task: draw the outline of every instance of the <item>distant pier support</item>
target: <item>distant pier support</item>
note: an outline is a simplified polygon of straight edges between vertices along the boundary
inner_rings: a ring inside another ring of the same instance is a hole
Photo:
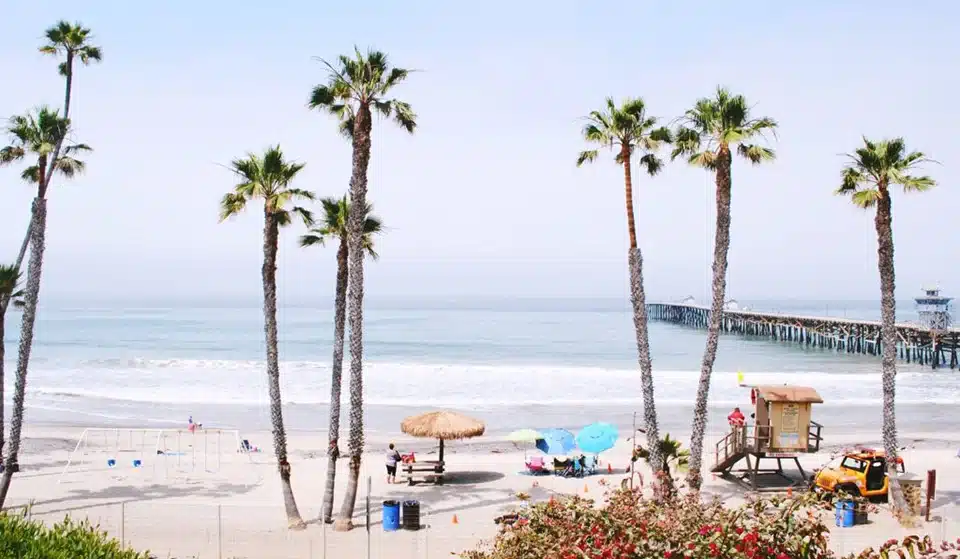
[[[721,323],[721,332],[762,338],[840,352],[875,355],[879,356],[881,347],[880,322],[837,318],[802,316],[725,309]],[[960,348],[960,328],[933,328],[919,324],[897,323],[897,356],[903,361],[937,368],[946,367],[953,369],[959,368],[958,355]],[[677,303],[652,303],[647,305],[648,317],[653,320],[661,321],[706,330],[710,317],[710,308],[701,305]]]

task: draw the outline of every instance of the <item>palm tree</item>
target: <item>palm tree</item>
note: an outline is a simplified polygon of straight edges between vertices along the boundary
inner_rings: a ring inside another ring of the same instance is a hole
[[[337,117],[340,131],[352,140],[353,153],[350,186],[350,204],[355,207],[366,207],[367,175],[371,148],[372,110],[385,117],[392,117],[399,126],[411,133],[416,129],[416,116],[409,104],[389,97],[392,90],[407,78],[409,70],[390,66],[386,54],[378,51],[369,51],[365,54],[355,48],[354,57],[339,55],[336,66],[322,59],[329,72],[327,83],[315,87],[311,93],[308,108],[325,111]],[[351,372],[350,383],[350,475],[340,515],[334,529],[341,531],[351,530],[356,499],[364,441],[363,422],[363,347],[362,338],[363,316],[363,213],[355,212],[348,217],[348,311],[349,315]]]
[[[691,489],[699,490],[702,481],[701,470],[704,437],[707,424],[707,404],[711,376],[718,344],[726,289],[727,260],[730,242],[731,198],[731,176],[732,154],[734,150],[754,165],[773,160],[775,156],[774,150],[750,142],[764,138],[767,132],[775,135],[777,123],[770,117],[752,118],[749,105],[743,95],[734,95],[721,86],[712,98],[701,98],[681,119],[681,124],[676,133],[676,144],[672,154],[672,159],[685,155],[689,164],[715,173],[716,195],[716,224],[712,287],[712,302],[707,337],[695,405],[690,449],[691,459],[687,480]]]
[[[0,265],[0,297],[12,302],[15,308],[23,308],[24,304],[22,299],[23,291],[19,289],[21,274],[13,265]],[[5,426],[5,412],[4,407],[5,399],[4,388],[5,384],[4,371],[5,346],[3,342],[5,334],[5,308],[0,307],[0,467],[3,463],[2,456],[4,446]]]
[[[69,111],[72,91],[73,69],[73,63],[78,58],[84,66],[102,61],[102,53],[99,47],[91,45],[88,41],[92,39],[91,31],[78,22],[72,24],[64,20],[60,20],[53,26],[46,30],[45,35],[47,42],[39,48],[39,52],[58,57],[62,55],[66,58],[59,66],[59,72],[65,79],[64,118],[69,118]]]
[[[63,119],[69,119],[70,105],[72,90],[74,60],[79,59],[84,66],[103,60],[101,49],[88,43],[92,38],[91,31],[79,22],[72,24],[62,20],[45,32],[47,43],[38,48],[40,52],[58,57],[63,54],[66,58],[59,66],[59,73],[65,77],[65,92],[63,114]],[[16,263],[16,269],[19,271],[26,253],[31,235],[31,224],[26,233]],[[54,149],[47,174],[50,175],[61,153],[61,145],[57,144]],[[0,299],[0,310],[5,311],[7,302]]]
[[[342,374],[345,334],[348,269],[348,240],[347,226],[349,219],[350,205],[346,196],[339,199],[333,198],[325,198],[321,200],[323,213],[320,226],[311,229],[309,233],[300,238],[301,247],[316,246],[325,246],[328,239],[338,239],[337,265],[332,373],[331,384],[328,462],[321,517],[326,524],[332,522],[336,467],[336,462],[339,456],[339,433]],[[377,259],[378,255],[374,249],[373,236],[381,232],[382,224],[379,218],[370,214],[372,207],[367,204],[364,226],[363,247],[372,258]]]
[[[9,164],[29,157],[37,162],[28,166],[21,174],[21,178],[37,185],[37,195],[32,204],[30,231],[30,255],[28,266],[19,344],[9,448],[0,485],[0,507],[4,501],[14,474],[18,469],[18,456],[23,419],[27,372],[32,345],[34,327],[39,297],[46,222],[46,196],[50,181],[55,172],[69,178],[86,168],[83,162],[73,157],[77,153],[91,151],[90,147],[84,144],[67,144],[59,158],[55,156],[56,148],[64,144],[69,128],[69,120],[58,116],[57,111],[41,106],[35,113],[10,118],[7,130],[13,140],[12,144],[0,149],[0,164]],[[14,269],[19,272],[19,267],[15,265]]]
[[[649,446],[655,454],[650,462],[655,474],[664,472],[666,467],[658,451],[659,432],[655,403],[652,364],[650,354],[642,270],[642,254],[637,242],[634,213],[632,175],[632,156],[638,153],[641,167],[652,177],[662,169],[663,161],[655,155],[662,145],[671,141],[671,133],[665,128],[657,126],[657,119],[647,115],[643,99],[627,99],[618,107],[612,98],[606,98],[606,106],[603,110],[591,112],[582,131],[585,141],[614,151],[614,161],[623,167],[626,201],[626,211],[629,240],[628,261],[631,298],[644,405],[644,422]],[[581,152],[578,157],[577,166],[594,161],[599,155],[598,148]]]
[[[892,200],[890,188],[898,184],[907,192],[923,192],[935,186],[937,181],[928,176],[917,176],[912,173],[919,165],[930,161],[922,152],[908,152],[904,140],[900,138],[876,142],[863,138],[864,145],[848,156],[849,163],[842,172],[842,183],[835,193],[849,196],[855,206],[865,209],[876,208],[875,225],[878,242],[878,262],[881,291],[881,339],[883,406],[883,439],[890,481],[890,492],[895,510],[906,511],[906,504],[898,481],[895,458],[898,454],[895,408],[896,350],[897,339],[896,322],[894,248],[892,225]]]
[[[264,298],[263,306],[267,361],[267,376],[273,438],[286,514],[290,529],[304,529],[305,525],[298,510],[291,485],[291,467],[288,461],[286,437],[282,414],[282,404],[280,390],[277,321],[277,295],[276,276],[279,228],[291,224],[295,216],[308,226],[313,222],[310,212],[301,206],[287,206],[297,200],[314,200],[313,192],[290,187],[290,184],[305,164],[285,161],[280,146],[267,148],[262,156],[250,153],[245,158],[232,161],[230,167],[239,180],[234,189],[226,194],[221,201],[220,218],[221,222],[243,211],[249,201],[257,199],[263,200],[264,212],[262,281]]]

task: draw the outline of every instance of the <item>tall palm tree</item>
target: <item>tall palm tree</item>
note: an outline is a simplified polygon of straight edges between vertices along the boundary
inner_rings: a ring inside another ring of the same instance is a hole
[[[15,308],[23,308],[24,304],[22,298],[23,292],[20,288],[21,273],[12,265],[0,265],[0,295],[6,300],[11,301]],[[5,398],[4,388],[5,384],[4,370],[5,348],[4,340],[5,332],[5,308],[0,308],[0,465],[3,464],[2,455],[4,448],[5,424],[5,412],[4,408]]]
[[[31,164],[21,174],[21,178],[37,185],[37,195],[32,204],[30,232],[30,256],[28,264],[18,355],[9,444],[3,475],[0,479],[0,507],[4,501],[14,474],[18,469],[18,457],[23,419],[27,372],[32,345],[35,320],[38,305],[46,223],[46,197],[52,174],[57,173],[69,178],[85,169],[84,163],[73,156],[79,153],[91,151],[90,147],[84,144],[67,144],[62,150],[62,155],[55,157],[57,146],[63,146],[69,129],[69,120],[58,116],[57,110],[41,107],[33,113],[15,116],[9,119],[7,131],[13,140],[12,144],[0,149],[0,164],[9,164],[29,157]]]
[[[39,52],[57,57],[62,55],[66,58],[59,66],[59,72],[65,79],[65,91],[63,113],[63,119],[69,119],[70,106],[72,91],[74,60],[79,59],[84,66],[103,60],[101,48],[88,44],[92,37],[91,31],[79,22],[72,24],[62,20],[45,31],[47,43],[39,47]],[[29,224],[16,263],[16,269],[19,271],[26,253],[31,235],[31,227]],[[61,146],[57,144],[50,159],[47,174],[50,175],[61,152]],[[7,304],[6,300],[0,299],[0,310],[5,311]]]
[[[662,169],[663,161],[655,154],[663,144],[671,142],[671,135],[668,129],[657,126],[658,119],[647,114],[645,105],[642,99],[627,98],[618,107],[612,98],[607,98],[604,109],[591,112],[582,131],[585,141],[614,151],[614,161],[623,167],[626,202],[626,211],[629,240],[628,261],[631,299],[644,406],[644,421],[648,444],[653,454],[649,463],[656,474],[669,473],[660,453],[658,422],[655,405],[654,386],[650,353],[642,269],[642,254],[637,242],[634,212],[632,175],[632,156],[638,154],[641,168],[653,177]],[[599,149],[581,151],[577,159],[577,166],[594,161],[599,155]]]
[[[732,155],[734,151],[755,165],[775,159],[774,150],[751,142],[764,139],[767,133],[775,135],[777,123],[770,117],[753,118],[747,100],[741,95],[734,95],[721,86],[712,98],[701,98],[681,119],[681,124],[676,133],[676,144],[671,157],[685,156],[689,164],[715,173],[716,197],[716,224],[712,287],[712,302],[706,342],[695,405],[690,449],[691,457],[687,480],[692,489],[699,490],[702,480],[701,467],[705,432],[707,424],[707,404],[711,376],[718,344],[726,289],[726,276],[730,238],[731,204],[731,177]]]
[[[923,192],[935,186],[937,181],[928,176],[917,176],[911,173],[920,165],[929,161],[922,152],[908,152],[904,139],[873,141],[863,138],[864,145],[848,156],[849,162],[842,172],[842,183],[835,193],[849,196],[855,206],[865,209],[876,209],[874,222],[878,241],[878,263],[881,292],[881,345],[883,401],[883,440],[890,476],[890,491],[894,508],[899,511],[906,511],[906,504],[898,481],[895,458],[898,454],[897,435],[895,412],[896,349],[897,339],[896,322],[894,248],[892,225],[892,200],[890,188],[898,184],[907,192]]]
[[[69,118],[69,113],[72,90],[73,72],[74,61],[78,59],[84,66],[103,61],[101,48],[88,43],[93,37],[89,28],[85,28],[80,22],[70,23],[62,19],[46,30],[45,35],[47,42],[39,48],[39,52],[57,57],[63,56],[65,60],[59,65],[59,72],[65,79],[64,118]]]
[[[267,363],[267,375],[273,439],[286,514],[290,529],[304,529],[305,525],[297,507],[291,484],[291,467],[288,461],[286,437],[282,414],[282,403],[280,391],[277,320],[277,295],[276,276],[279,228],[290,224],[296,217],[309,227],[313,222],[311,214],[306,208],[290,204],[298,200],[314,200],[313,192],[291,187],[291,182],[305,165],[285,160],[280,146],[267,148],[262,155],[248,153],[245,158],[233,160],[229,166],[239,180],[232,191],[225,194],[221,202],[220,218],[221,222],[243,211],[250,200],[262,200],[264,216],[262,282],[264,298],[263,308]]]
[[[339,427],[341,412],[341,390],[345,335],[347,289],[348,273],[348,228],[350,205],[346,196],[339,199],[333,198],[325,198],[321,200],[323,212],[319,226],[311,229],[308,234],[301,236],[300,243],[302,247],[315,246],[325,246],[327,240],[334,239],[338,240],[333,353],[330,406],[328,462],[321,517],[326,524],[332,522],[336,467],[336,462],[339,456]],[[370,213],[372,209],[371,205],[367,204],[364,223],[363,244],[364,249],[373,259],[377,259],[378,255],[374,248],[373,236],[380,233],[382,229],[382,221]]]
[[[389,97],[393,89],[407,78],[409,70],[391,66],[385,53],[372,50],[364,53],[355,48],[353,57],[339,56],[335,65],[320,58],[329,71],[327,82],[312,89],[308,107],[328,112],[337,117],[341,133],[352,140],[353,153],[350,186],[350,203],[355,207],[366,207],[367,173],[370,158],[373,110],[385,117],[391,117],[400,126],[412,134],[416,127],[416,115],[408,103]],[[363,421],[363,345],[362,340],[363,314],[363,214],[354,211],[348,218],[348,307],[350,331],[350,399],[351,403],[349,448],[350,456],[350,475],[339,519],[335,525],[335,530],[344,531],[352,529],[352,518],[355,507],[364,442]]]

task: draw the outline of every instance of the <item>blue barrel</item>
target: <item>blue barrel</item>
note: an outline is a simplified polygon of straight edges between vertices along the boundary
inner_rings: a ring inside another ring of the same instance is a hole
[[[393,500],[387,500],[382,502],[383,531],[397,531],[400,527],[400,502]]]
[[[836,502],[835,521],[836,526],[841,527],[850,527],[854,526],[854,518],[855,504],[853,501],[845,500]]]

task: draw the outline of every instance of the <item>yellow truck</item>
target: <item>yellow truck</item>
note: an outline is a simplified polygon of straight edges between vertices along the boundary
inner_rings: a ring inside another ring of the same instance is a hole
[[[812,488],[819,491],[830,492],[843,492],[852,496],[882,500],[886,499],[889,485],[887,467],[887,463],[884,452],[871,449],[862,449],[845,454],[840,461],[838,466],[820,469],[814,477]],[[902,458],[897,457],[897,463],[898,469],[902,474],[905,470]]]

